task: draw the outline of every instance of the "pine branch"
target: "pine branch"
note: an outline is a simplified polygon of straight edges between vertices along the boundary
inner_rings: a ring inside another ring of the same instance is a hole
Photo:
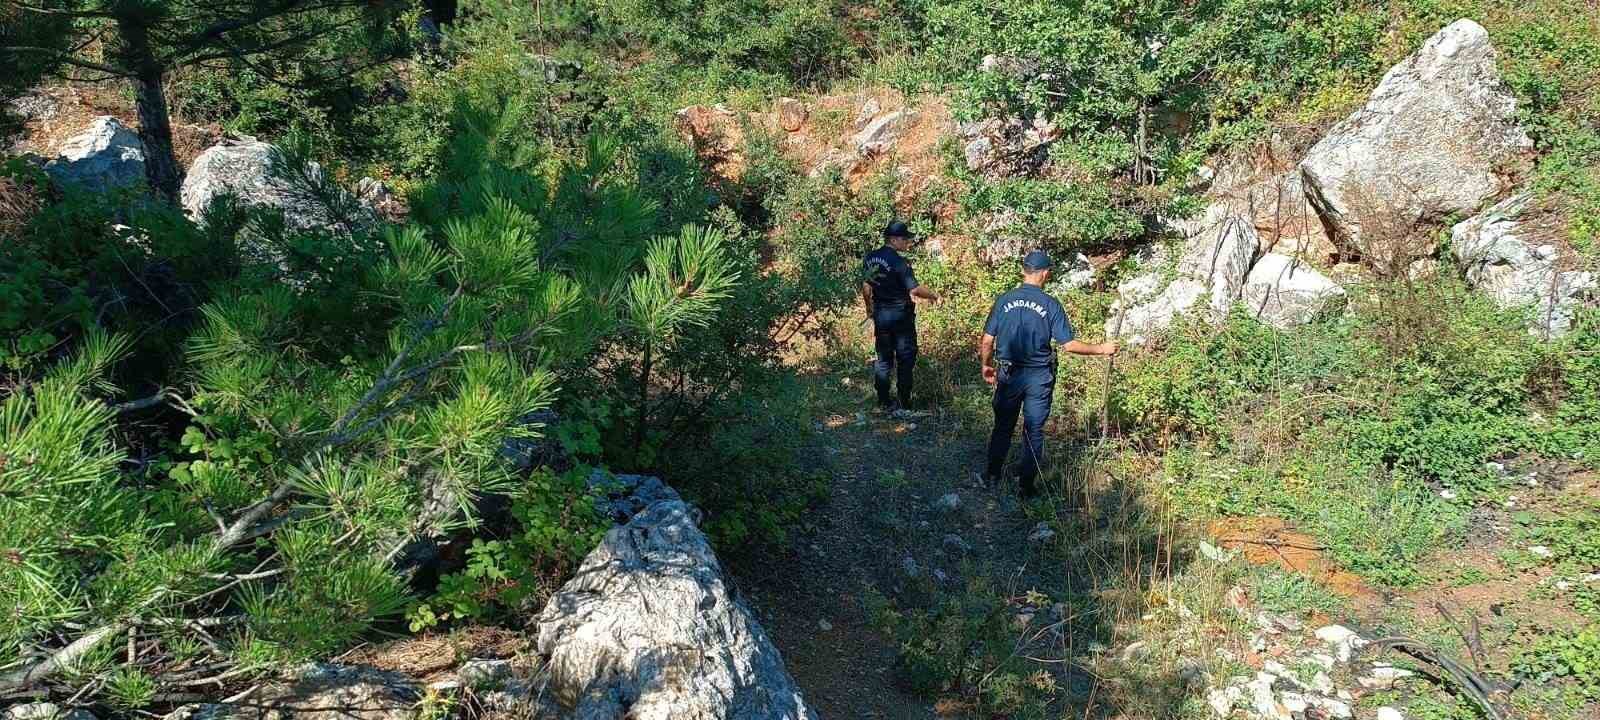
[[[129,77],[133,74],[126,70],[120,69],[107,65],[92,62],[66,55],[54,49],[34,46],[0,46],[0,52],[26,53],[51,55],[55,61],[88,70],[104,73],[113,77],[124,78]]]
[[[165,404],[168,398],[167,393],[164,389],[151,396],[114,405],[110,408],[118,415],[133,412]]]

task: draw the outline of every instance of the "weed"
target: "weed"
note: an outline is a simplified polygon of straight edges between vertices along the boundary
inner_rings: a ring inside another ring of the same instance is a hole
[[[1592,700],[1600,699],[1600,629],[1590,627],[1573,634],[1560,633],[1545,635],[1514,657],[1510,668],[1521,677],[1543,683],[1560,680],[1571,682],[1582,695]]]

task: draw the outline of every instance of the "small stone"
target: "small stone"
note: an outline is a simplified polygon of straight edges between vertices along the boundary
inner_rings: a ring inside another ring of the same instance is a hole
[[[1225,718],[1229,716],[1237,701],[1242,700],[1242,694],[1238,687],[1231,686],[1226,688],[1212,690],[1207,696],[1207,703],[1219,718]]]
[[[1553,556],[1553,552],[1549,547],[1541,545],[1536,545],[1528,548],[1529,553],[1542,558],[1549,558]]]
[[[1372,668],[1371,673],[1358,679],[1358,683],[1365,688],[1375,690],[1391,689],[1399,680],[1414,676],[1413,672],[1400,668],[1389,666],[1381,666]]]
[[[1349,704],[1344,701],[1327,698],[1314,697],[1307,700],[1311,705],[1319,709],[1329,717],[1343,720],[1353,717],[1353,713]]]
[[[947,574],[940,569],[936,569],[932,570],[931,575],[936,582],[943,584],[947,582],[948,578]]]
[[[1320,671],[1314,675],[1309,684],[1312,690],[1323,695],[1330,695],[1334,693],[1335,689],[1333,681],[1326,672]],[[1330,667],[1333,658],[1329,657]]]
[[[513,669],[509,660],[483,659],[470,659],[463,663],[457,670],[457,676],[463,685],[476,688],[484,688],[497,686],[513,676]]]
[[[1123,663],[1131,663],[1137,660],[1141,659],[1147,655],[1147,643],[1143,641],[1136,641],[1125,647],[1120,656]]]
[[[1458,495],[1454,490],[1446,489],[1439,492],[1442,499],[1449,500],[1457,499]]]
[[[1056,533],[1047,522],[1040,521],[1030,533],[1028,537],[1028,542],[1037,544],[1048,542],[1054,538]]]
[[[908,555],[902,558],[901,566],[903,573],[908,577],[915,578],[920,576],[921,570],[917,563],[912,556]]]
[[[1395,708],[1385,706],[1377,709],[1376,716],[1376,720],[1405,720],[1403,714]]]
[[[819,619],[818,624],[819,629],[824,632],[828,632],[833,630],[833,625],[826,619]]]
[[[1282,706],[1286,710],[1292,715],[1298,715],[1304,713],[1309,706],[1308,701],[1301,694],[1294,692],[1285,692],[1280,694],[1279,699]]]
[[[1330,645],[1338,645],[1353,637],[1357,637],[1357,633],[1344,626],[1338,625],[1328,625],[1317,629],[1314,633],[1315,637],[1324,642]]]
[[[1021,612],[1014,616],[1013,621],[1013,627],[1018,630],[1026,629],[1032,622],[1035,616],[1034,612]]]
[[[961,496],[957,493],[952,492],[941,497],[935,504],[935,509],[948,512],[952,512],[959,509],[962,503]]]
[[[1326,653],[1313,653],[1307,658],[1321,667],[1325,670],[1330,670],[1336,665],[1336,660],[1334,656]]]
[[[5,711],[2,717],[6,720],[95,720],[95,715],[86,710],[76,708],[69,710],[64,710],[58,705],[48,702],[38,702],[16,705]]]

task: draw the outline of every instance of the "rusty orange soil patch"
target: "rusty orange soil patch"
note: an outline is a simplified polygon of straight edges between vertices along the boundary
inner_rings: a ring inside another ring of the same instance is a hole
[[[1376,598],[1377,594],[1357,576],[1341,569],[1325,555],[1322,544],[1307,534],[1291,529],[1285,520],[1273,517],[1232,517],[1217,520],[1210,524],[1208,532],[1222,548],[1240,551],[1245,559],[1255,565],[1273,565],[1299,574],[1316,581],[1338,595],[1348,598]]]

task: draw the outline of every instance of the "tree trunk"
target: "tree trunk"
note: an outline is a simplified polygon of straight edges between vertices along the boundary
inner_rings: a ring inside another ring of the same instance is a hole
[[[633,449],[636,457],[641,449],[647,434],[647,426],[649,407],[649,386],[652,370],[652,345],[646,341],[643,354],[638,399],[633,440]]]
[[[165,69],[156,58],[149,40],[148,27],[134,17],[120,17],[116,20],[122,44],[121,49],[128,67],[132,68],[140,135],[146,157],[146,175],[152,189],[166,202],[175,203],[179,193],[180,173],[173,147],[171,124],[163,86]]]
[[[147,178],[152,189],[164,200],[170,203],[176,202],[179,193],[180,173],[174,150],[171,125],[162,85],[163,74],[158,71],[153,76],[134,78],[141,139],[145,148]]]

